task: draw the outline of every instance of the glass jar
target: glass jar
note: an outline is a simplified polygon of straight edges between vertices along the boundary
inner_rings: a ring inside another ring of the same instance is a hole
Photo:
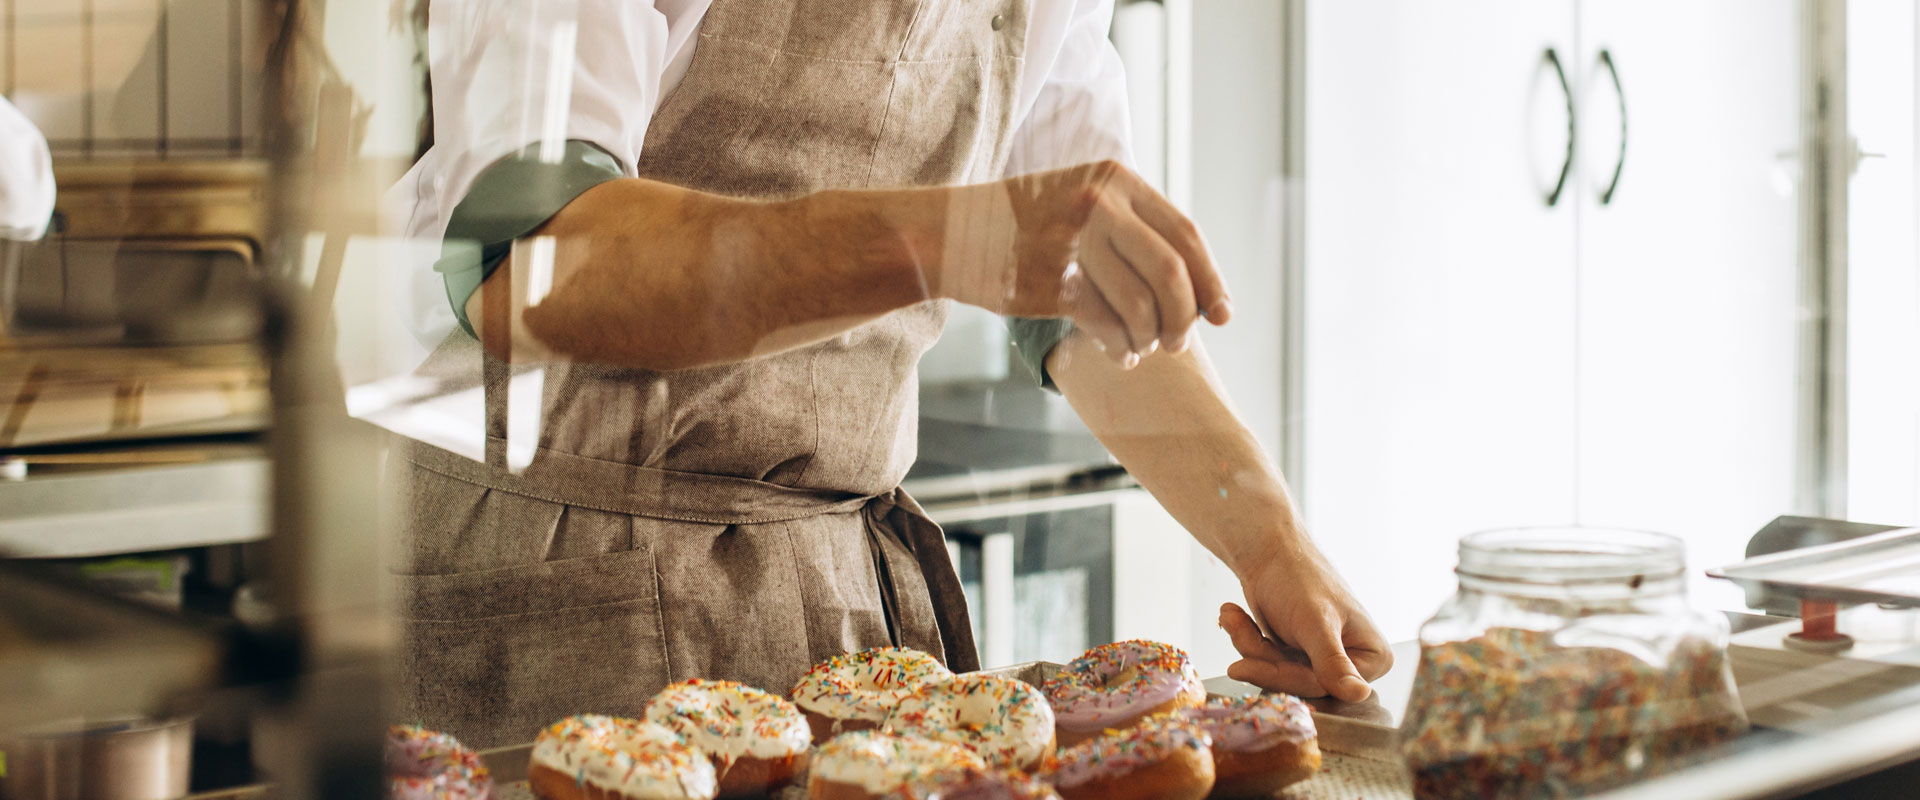
[[[1413,775],[1417,798],[1526,798],[1579,796],[1649,776],[1698,758],[1705,749],[1738,735],[1746,726],[1726,655],[1728,627],[1722,615],[1697,612],[1686,601],[1683,544],[1673,537],[1647,532],[1581,528],[1486,531],[1464,537],[1459,545],[1458,590],[1420,630],[1422,651],[1402,731],[1402,752]]]

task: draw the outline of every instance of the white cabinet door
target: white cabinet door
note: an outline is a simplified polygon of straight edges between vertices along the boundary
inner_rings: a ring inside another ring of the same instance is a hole
[[[1534,0],[1337,0],[1306,8],[1305,329],[1302,508],[1317,539],[1393,641],[1407,638],[1451,591],[1457,538],[1474,530],[1517,525],[1568,523],[1574,513],[1574,220],[1572,188],[1554,208],[1543,200],[1566,155],[1567,101],[1545,55],[1550,48],[1573,69],[1574,4]]]
[[[1788,168],[1797,143],[1799,115],[1799,1],[1795,0],[1608,0],[1581,3],[1584,186],[1579,193],[1579,516],[1584,524],[1632,526],[1686,537],[1693,572],[1740,559],[1747,538],[1771,517],[1792,510],[1795,482],[1797,274],[1797,203]],[[1610,204],[1598,200],[1617,163],[1619,96],[1626,98],[1627,146],[1619,183]],[[1619,71],[1620,96],[1599,59],[1603,48]]]

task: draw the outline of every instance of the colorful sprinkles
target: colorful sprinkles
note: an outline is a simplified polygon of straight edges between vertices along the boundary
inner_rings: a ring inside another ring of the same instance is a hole
[[[665,726],[683,735],[690,745],[719,759],[723,767],[743,757],[770,759],[806,753],[812,744],[811,731],[802,713],[788,699],[733,681],[692,679],[671,685],[650,700],[644,712],[645,719]]]
[[[1051,708],[1038,690],[1021,681],[989,675],[968,674],[943,682],[926,684],[901,701],[886,722],[886,729],[899,734],[955,743],[970,748],[994,766],[1017,767],[1034,764],[1044,756],[1052,744],[1055,721]]]
[[[1059,796],[1050,785],[1020,771],[1007,769],[969,767],[942,770],[910,781],[892,796],[900,800],[1058,800]]]
[[[1063,750],[1047,759],[1040,771],[1041,777],[1057,786],[1073,787],[1098,779],[1121,776],[1162,761],[1181,749],[1201,750],[1211,758],[1210,738],[1206,732],[1176,712],[1153,715],[1126,730],[1109,731],[1104,735]]]
[[[1285,742],[1298,743],[1317,738],[1317,732],[1310,708],[1298,698],[1283,694],[1268,694],[1238,698],[1212,697],[1201,707],[1177,712],[1209,733],[1215,750],[1227,752],[1249,752],[1265,750]]]
[[[879,725],[901,700],[922,685],[951,679],[954,674],[929,654],[914,649],[885,647],[838,655],[813,667],[796,685],[790,694],[793,702],[801,708],[832,719],[869,721]]]
[[[541,732],[531,753],[531,764],[572,776],[578,785],[603,790],[620,797],[645,798],[652,800],[709,800],[717,794],[718,784],[713,764],[706,754],[685,745],[680,735],[662,726],[637,720],[597,715],[579,715],[556,722]]]
[[[1712,643],[1691,638],[1678,641],[1660,665],[1611,648],[1556,646],[1551,633],[1496,627],[1479,638],[1424,647],[1402,736],[1402,751],[1415,778],[1415,795],[1422,798],[1511,798],[1560,797],[1597,792],[1690,763],[1704,749],[1738,735],[1746,726],[1723,649]]]
[[[1126,640],[1096,647],[1073,661],[1042,686],[1061,726],[1076,731],[1096,731],[1112,727],[1170,701],[1188,689],[1197,691],[1201,681],[1186,652],[1167,644],[1144,640]]]
[[[955,744],[892,735],[875,731],[860,731],[840,735],[820,746],[811,760],[812,775],[816,779],[859,786],[868,793],[878,795],[897,790],[907,783],[958,768],[981,768],[985,763],[970,750]]]
[[[384,752],[386,765],[390,778],[390,796],[396,800],[488,800],[492,793],[492,781],[487,769],[481,764],[476,753],[463,747],[454,737],[415,726],[393,726],[389,730]]]

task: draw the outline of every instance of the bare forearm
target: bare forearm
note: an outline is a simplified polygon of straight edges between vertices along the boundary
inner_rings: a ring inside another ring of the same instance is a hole
[[[929,298],[926,270],[938,268],[939,249],[931,242],[944,222],[946,199],[939,190],[832,192],[784,202],[757,202],[725,198],[650,181],[620,180],[597,186],[563,209],[532,235],[551,241],[550,265],[537,262],[539,250],[523,241],[468,304],[469,317],[482,332],[499,318],[510,319],[516,360],[555,358],[658,369],[678,369],[745,359],[827,338],[887,312]],[[551,294],[501,304],[517,270],[551,269]],[[489,309],[484,296],[493,292],[495,305]]]
[[[1205,546],[1243,577],[1250,566],[1271,558],[1319,558],[1303,534],[1283,480],[1255,438],[1234,413],[1198,339],[1187,353],[1165,353],[1142,360],[1138,367],[1125,371],[1097,351],[1089,338],[1078,331],[1057,347],[1047,362],[1050,374],[1093,433],[1170,513]]]
[[[1018,317],[1068,317],[1100,336],[1124,362],[1157,347],[1180,348],[1200,307],[1216,325],[1231,314],[1224,287],[1193,225],[1143,181],[1114,162],[1099,162],[970,186],[824,192],[778,203],[725,198],[643,179],[615,180],[583,193],[524,241],[467,302],[467,314],[490,353],[518,360],[566,359],[657,369],[681,369],[750,358],[819,341],[899,308],[929,299],[950,299]]]

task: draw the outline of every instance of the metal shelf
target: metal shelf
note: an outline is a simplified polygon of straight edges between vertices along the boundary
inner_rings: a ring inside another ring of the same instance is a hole
[[[250,448],[195,463],[125,465],[74,471],[50,471],[40,477],[30,471],[24,480],[0,480],[0,553],[15,557],[38,558],[83,557],[255,541],[267,536],[270,468],[266,455]]]

